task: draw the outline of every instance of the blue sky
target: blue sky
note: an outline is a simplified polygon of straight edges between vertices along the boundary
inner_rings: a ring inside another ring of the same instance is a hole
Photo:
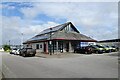
[[[3,44],[8,44],[9,39],[11,42],[11,44],[20,44],[21,42],[21,37],[22,37],[21,33],[25,34],[23,35],[24,41],[30,38],[39,33],[43,30],[47,28],[51,27],[71,21],[81,33],[91,37],[97,40],[113,39],[118,37],[118,3],[116,2],[60,2],[62,3],[56,2],[4,2],[0,4],[0,9],[2,12],[2,14],[0,15],[2,18],[2,38]]]

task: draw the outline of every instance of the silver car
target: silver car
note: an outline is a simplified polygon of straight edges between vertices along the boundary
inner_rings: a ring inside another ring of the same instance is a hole
[[[11,54],[19,55],[19,51],[20,49],[15,48],[11,50],[10,53]]]

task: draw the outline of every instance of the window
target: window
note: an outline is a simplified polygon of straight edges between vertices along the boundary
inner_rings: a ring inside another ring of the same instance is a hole
[[[41,43],[40,48],[42,48],[42,44]]]
[[[39,44],[36,44],[36,49],[39,49]]]
[[[63,28],[64,32],[72,32],[70,31],[75,32],[76,32],[74,28],[73,28],[71,24],[67,25],[64,29]]]
[[[28,44],[27,47],[29,46]]]

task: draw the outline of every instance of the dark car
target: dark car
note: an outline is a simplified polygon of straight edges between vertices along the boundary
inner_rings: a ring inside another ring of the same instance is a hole
[[[116,50],[114,51],[119,51],[119,48],[116,46],[110,46],[114,49]]]
[[[90,45],[89,48],[91,48],[92,52],[95,53],[100,54],[98,53],[103,53],[104,51],[104,49],[99,47],[95,45]]]
[[[87,45],[86,47],[78,47],[74,49],[74,53],[79,53],[88,54],[92,54],[91,47],[90,49]]]
[[[107,47],[112,51],[110,52],[114,52],[118,50],[117,49],[115,46],[111,46],[107,45],[106,47]]]
[[[20,56],[26,57],[27,56],[35,56],[36,52],[36,50],[31,48],[22,48],[21,50],[20,48],[19,54],[20,52]]]

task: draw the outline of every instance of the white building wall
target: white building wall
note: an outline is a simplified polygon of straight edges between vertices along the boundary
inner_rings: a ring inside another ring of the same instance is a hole
[[[37,50],[35,51],[38,53],[44,52],[44,43],[46,44],[46,53],[48,53],[48,42],[40,42],[41,43],[37,43],[25,44],[22,46],[26,47],[30,47]],[[39,48],[38,50],[36,45],[39,44]],[[40,46],[40,45],[42,45],[42,49]]]
[[[44,51],[44,46],[43,42],[39,43],[33,43],[32,46],[33,49],[36,49],[36,52],[39,53]],[[37,49],[36,45],[39,44],[39,49]],[[42,48],[40,47],[42,44]]]
[[[32,44],[23,44],[23,48],[31,48],[32,46]]]
[[[33,42],[32,47],[34,49],[36,49],[36,46]]]
[[[96,45],[96,42],[88,42],[88,45]]]
[[[69,52],[74,52],[74,48],[73,47],[71,41],[69,41]]]

